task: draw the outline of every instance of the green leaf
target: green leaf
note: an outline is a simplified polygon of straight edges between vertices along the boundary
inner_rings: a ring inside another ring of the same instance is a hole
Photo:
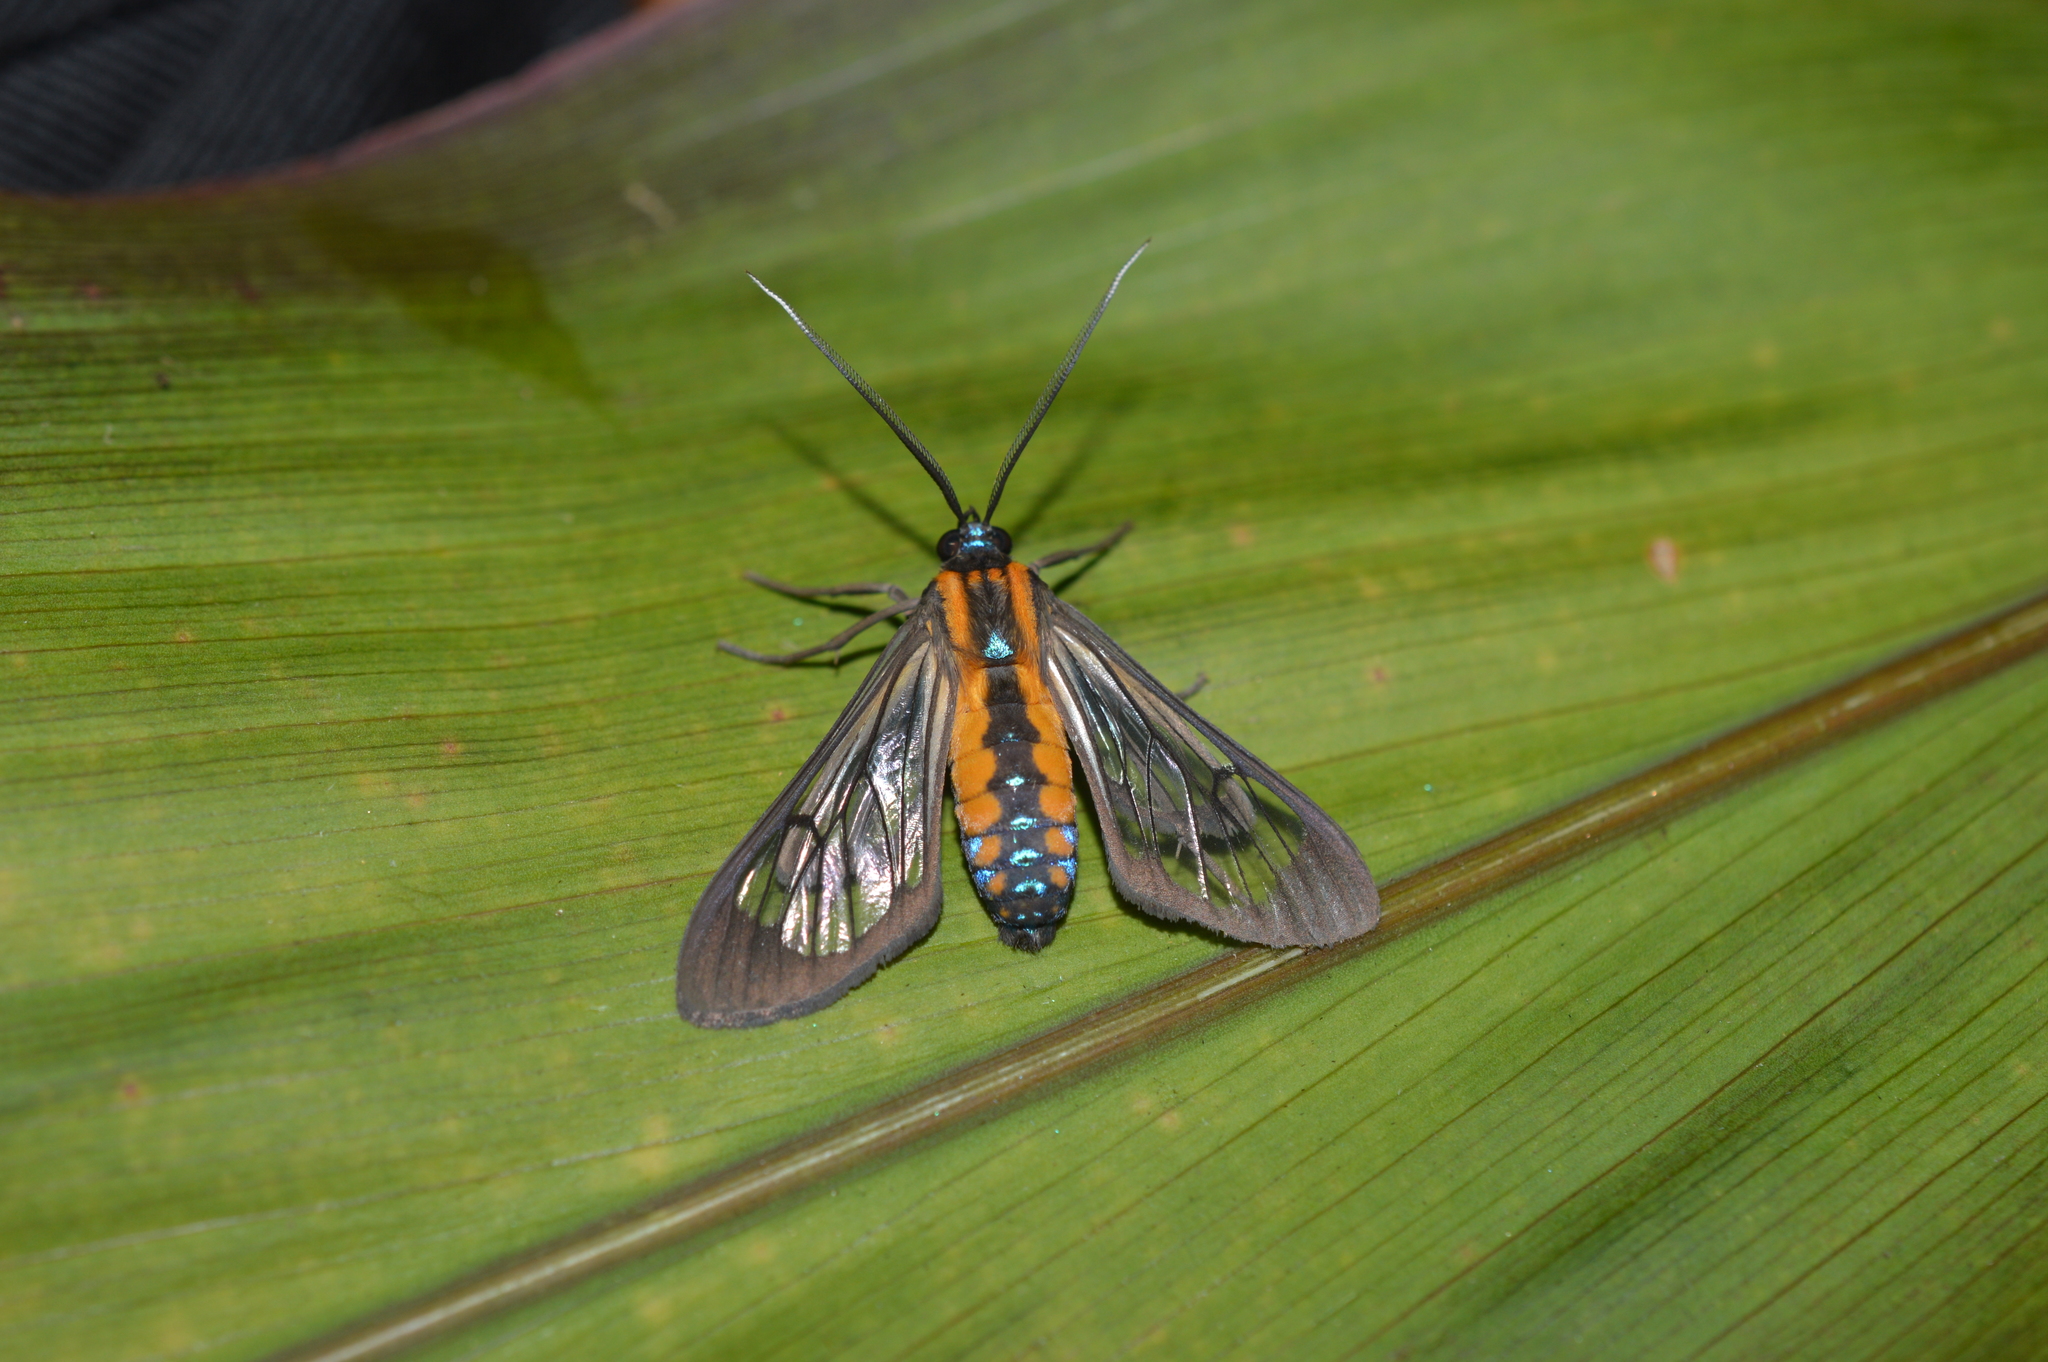
[[[1132,1064],[716,1240],[581,1290],[485,1333],[491,1356],[856,1356],[1193,1355],[1555,1356],[1561,1339],[1590,1356],[2026,1356],[2048,1322],[2035,1249],[2048,1225],[2048,1040],[2038,1006],[2048,979],[2048,667],[2040,658],[2011,675],[1479,911],[1433,927]],[[476,1337],[426,1355],[470,1356]]]
[[[1333,811],[1383,875],[1417,864],[2033,587],[2041,574],[2044,362],[2039,17],[1998,9],[1180,5],[751,6],[657,17],[576,78],[323,173],[135,201],[0,200],[6,721],[0,740],[5,1328],[37,1357],[255,1356],[384,1306],[1206,958],[1217,944],[1120,908],[1089,845],[1073,925],[1037,960],[1000,949],[951,864],[948,918],[910,957],[815,1020],[738,1035],[687,1030],[668,1003],[673,949],[702,882],[828,725],[862,664],[767,672],[713,652],[714,639],[799,647],[844,618],[763,594],[737,578],[923,580],[943,518],[930,483],[739,270],[751,267],[806,312],[976,492],[1109,274],[1138,239],[1155,237],[1005,497],[1024,554],[1140,527],[1066,592],[1173,685],[1207,672],[1201,707]],[[820,1338],[939,1353],[1137,1348],[1463,1351],[1757,1354],[1832,1319],[1866,1352],[2013,1351],[2042,1327],[2027,1267],[2042,1205],[2033,1142],[2040,753],[2036,665],[1590,865],[1416,937],[1115,1075],[449,1346],[599,1355],[814,1348]]]

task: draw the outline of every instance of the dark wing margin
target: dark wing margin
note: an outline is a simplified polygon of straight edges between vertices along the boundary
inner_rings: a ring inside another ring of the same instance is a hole
[[[1193,711],[1140,666],[1096,625],[1039,585],[1040,617],[1048,621],[1046,653],[1054,694],[1093,794],[1111,874],[1118,889],[1141,908],[1160,917],[1192,921],[1233,938],[1273,946],[1327,946],[1371,930],[1379,920],[1378,891],[1349,835],[1300,791]]]
[[[956,684],[951,655],[938,639],[935,608],[925,601],[908,616],[822,744],[712,878],[693,912],[678,958],[677,1005],[684,1019],[703,1027],[751,1027],[806,1014],[832,1003],[932,930],[941,908],[940,799],[944,789]]]

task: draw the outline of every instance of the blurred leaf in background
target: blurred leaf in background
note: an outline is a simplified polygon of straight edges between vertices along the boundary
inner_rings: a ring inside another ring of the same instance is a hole
[[[520,71],[544,54],[628,13],[628,0],[362,0],[343,6],[298,0],[57,0],[0,9],[0,188],[46,194],[147,189],[255,172],[335,148],[376,128]]]
[[[1005,499],[1024,555],[1139,528],[1066,592],[1170,684],[1209,674],[1199,706],[1333,812],[1385,877],[2037,587],[2047,533],[2044,18],[2006,5],[1212,4],[757,4],[684,6],[605,32],[536,79],[314,172],[132,200],[0,199],[0,399],[5,399],[0,867],[6,1052],[0,1310],[13,1352],[54,1357],[258,1356],[465,1272],[1207,958],[1218,944],[1120,908],[1090,843],[1072,927],[1039,959],[1000,948],[951,863],[948,918],[920,949],[817,1018],[738,1035],[685,1028],[669,1003],[674,947],[702,882],[827,728],[866,662],[768,671],[712,651],[720,637],[771,650],[817,641],[847,617],[763,594],[737,576],[923,582],[944,517],[924,475],[739,272],[760,272],[872,379],[969,487],[984,479],[1115,262],[1155,238]],[[1131,1353],[1473,1355],[2028,1354],[2043,1336],[2041,666],[2037,663],[1036,1106],[442,1345],[446,1356]]]

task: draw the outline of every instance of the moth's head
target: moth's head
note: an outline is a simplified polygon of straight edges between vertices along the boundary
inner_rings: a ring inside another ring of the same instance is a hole
[[[937,553],[943,563],[961,568],[999,566],[1008,561],[1012,543],[1007,531],[981,521],[970,508],[958,527],[943,535],[937,545]]]

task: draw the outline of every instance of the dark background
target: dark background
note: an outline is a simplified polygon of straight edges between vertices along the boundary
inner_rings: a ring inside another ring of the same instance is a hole
[[[335,147],[355,136],[517,71],[540,56],[627,13],[630,0],[0,0],[0,188],[51,194],[133,190],[246,173]]]

